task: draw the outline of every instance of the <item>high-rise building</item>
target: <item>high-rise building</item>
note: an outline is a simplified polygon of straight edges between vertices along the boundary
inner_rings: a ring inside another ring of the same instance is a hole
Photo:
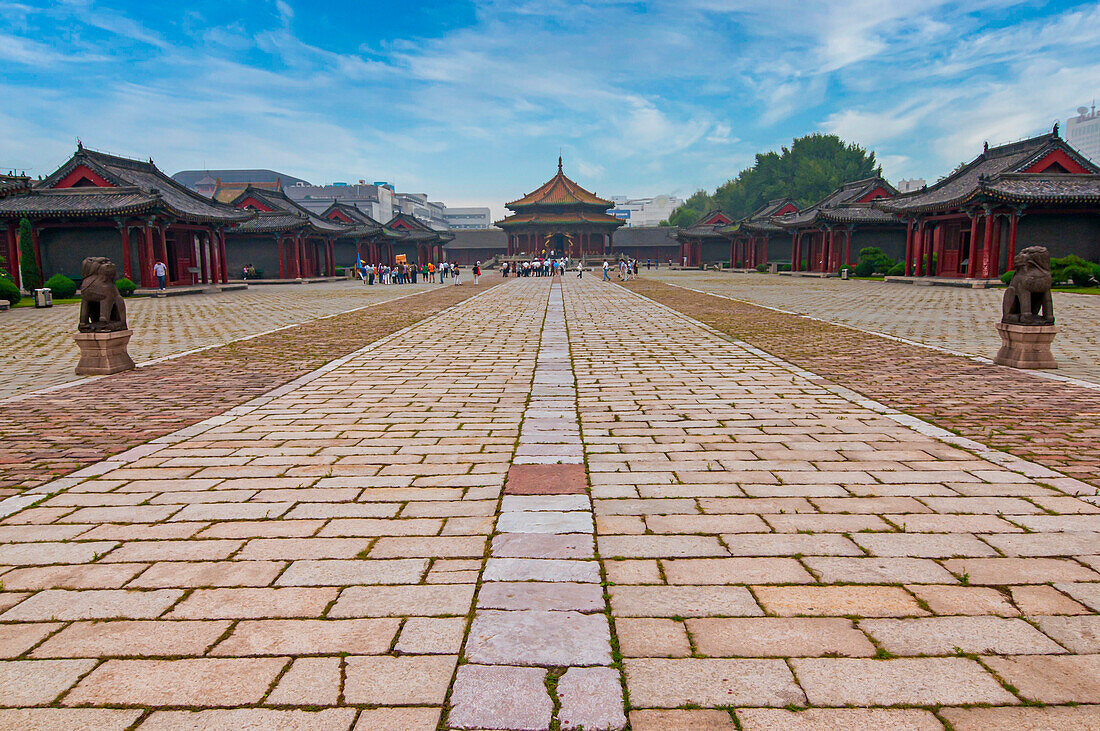
[[[1091,108],[1082,106],[1077,108],[1078,116],[1069,118],[1066,123],[1064,139],[1077,151],[1094,162],[1100,164],[1100,116],[1094,103]]]
[[[448,227],[453,230],[488,229],[492,224],[491,209],[487,207],[445,207],[445,217]]]
[[[655,197],[643,198],[629,198],[625,196],[612,196],[611,199],[614,204],[614,208],[610,209],[608,213],[625,221],[627,226],[656,226],[669,218],[673,211],[684,202],[674,196],[660,195]]]
[[[896,186],[895,186],[900,193],[906,193],[918,190],[922,188],[927,184],[925,179],[905,179],[899,180]]]
[[[351,205],[365,213],[380,223],[387,223],[398,212],[395,199],[396,195],[391,184],[384,182],[367,183],[364,179],[355,184],[339,182],[321,186],[311,185],[305,182],[284,186],[284,192],[292,200],[313,212],[318,214],[328,209],[334,201]]]

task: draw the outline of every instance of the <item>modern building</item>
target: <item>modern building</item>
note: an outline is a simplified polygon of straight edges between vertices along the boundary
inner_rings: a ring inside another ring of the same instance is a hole
[[[472,265],[476,262],[484,263],[495,257],[505,255],[507,250],[507,236],[504,231],[498,228],[493,227],[482,229],[457,229],[452,232],[454,238],[443,246],[445,260],[467,266]]]
[[[313,185],[303,182],[287,186],[284,190],[289,198],[310,211],[320,214],[328,209],[333,202],[344,203],[355,207],[376,221],[383,222],[391,220],[398,211],[395,202],[395,193],[392,185],[385,182],[368,183],[364,180],[359,180],[357,184],[349,184],[340,182],[322,186]]]
[[[1095,163],[1100,164],[1100,114],[1093,103],[1091,109],[1083,106],[1077,109],[1078,116],[1067,119],[1065,133],[1065,141],[1078,152]]]
[[[655,197],[643,198],[630,198],[623,196],[611,196],[614,207],[608,213],[625,221],[627,226],[654,227],[667,220],[676,209],[683,204],[682,200],[672,196],[660,195]]]
[[[438,230],[444,230],[448,229],[446,217],[446,207],[442,202],[429,201],[427,195],[422,193],[396,193],[395,198],[395,216],[399,213],[414,217],[427,224],[432,228]]]
[[[189,170],[181,171],[172,176],[173,180],[196,192],[224,203],[229,203],[248,187],[272,190],[280,190],[287,186],[307,183],[302,179],[269,169],[241,169],[239,170]]]
[[[899,193],[909,193],[923,188],[926,184],[926,180],[914,178],[912,179],[900,179],[895,187]]]
[[[1057,124],[1051,133],[991,148],[987,143],[982,153],[934,185],[920,191],[880,201],[875,206],[898,217],[905,227],[905,275],[992,280],[1013,267],[1016,251],[1034,245],[1046,247],[1053,258],[1073,254],[1096,262],[1100,257],[1100,168],[1059,137]]]
[[[490,208],[486,207],[446,207],[444,214],[447,226],[453,230],[489,229],[492,225],[492,220]]]
[[[228,228],[252,219],[256,213],[239,210],[196,193],[159,170],[151,160],[137,160],[90,150],[80,145],[70,159],[42,181],[0,198],[0,219],[6,223],[8,252],[15,250],[15,233],[23,217],[31,221],[35,256],[44,279],[58,273],[80,280],[82,260],[91,256],[108,257],[119,266],[119,274],[146,287],[155,287],[154,262],[166,262],[170,286],[223,283],[227,281],[225,237]]]
[[[560,156],[556,175],[533,192],[505,206],[514,213],[495,224],[508,233],[507,254],[520,256],[565,255],[575,259],[606,256],[612,251],[612,237],[616,229],[624,225],[622,220],[606,213],[613,203],[584,189],[564,175]]]

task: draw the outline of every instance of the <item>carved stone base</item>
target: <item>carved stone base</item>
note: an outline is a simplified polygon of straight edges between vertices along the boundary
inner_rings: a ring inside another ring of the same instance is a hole
[[[79,333],[74,337],[81,352],[81,358],[74,372],[79,375],[107,375],[133,369],[136,367],[127,350],[127,346],[133,330],[123,330],[114,332],[98,333]]]
[[[1051,344],[1059,328],[1053,325],[1040,326],[997,323],[996,327],[1001,338],[1002,345],[994,359],[995,364],[1024,369],[1057,369],[1058,366],[1051,352]]]

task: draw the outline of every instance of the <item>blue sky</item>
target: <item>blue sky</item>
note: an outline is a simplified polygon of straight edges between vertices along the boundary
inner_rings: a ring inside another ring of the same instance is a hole
[[[337,180],[390,180],[401,190],[425,192],[452,205],[490,205],[500,214],[503,203],[534,188],[551,175],[561,149],[569,175],[603,195],[686,194],[722,183],[752,161],[752,155],[813,131],[831,131],[876,151],[889,179],[923,177],[932,180],[979,152],[983,140],[999,143],[1043,131],[1100,92],[1100,2],[881,0],[663,0],[656,2],[542,0],[451,2],[244,0],[170,2],[141,0],[1,0],[0,10],[0,167],[47,174],[70,155],[79,136],[87,146],[137,157],[151,157],[169,174],[183,168],[268,167],[321,183]]]

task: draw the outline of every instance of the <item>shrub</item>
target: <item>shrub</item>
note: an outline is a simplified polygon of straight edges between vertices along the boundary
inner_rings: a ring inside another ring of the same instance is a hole
[[[760,264],[758,264],[754,269],[758,272],[764,273],[762,272],[767,272],[768,268],[768,265],[764,263]]]
[[[19,289],[12,280],[8,278],[0,277],[0,300],[6,300],[14,307],[21,299],[21,293]]]
[[[887,269],[886,274],[889,276],[899,276],[904,275],[904,263],[900,262],[895,263]]]
[[[1069,255],[1065,257],[1057,259],[1051,259],[1051,270],[1053,283],[1068,282],[1070,278],[1067,274],[1066,270],[1072,267],[1079,267],[1088,270],[1090,266],[1089,262],[1075,255]]]
[[[1071,281],[1075,286],[1084,287],[1091,285],[1092,276],[1091,271],[1084,266],[1072,265],[1063,269],[1066,280]]]
[[[870,276],[876,272],[880,272],[889,273],[896,263],[878,247],[866,247],[859,250],[859,261],[855,266],[853,270],[856,276],[865,277]]]
[[[41,287],[42,281],[41,274],[36,261],[34,250],[32,224],[25,218],[20,221],[19,237],[20,257],[20,267],[23,285],[28,291]]]
[[[56,274],[46,281],[44,286],[51,290],[52,294],[55,299],[66,299],[74,297],[77,289],[77,285],[73,280],[62,274]]]
[[[1005,286],[1009,285],[1014,274],[1014,270],[1010,270],[1003,273],[1000,277]]]
[[[123,297],[128,297],[132,295],[138,286],[134,282],[127,278],[124,277],[119,279],[115,283],[117,288]]]

